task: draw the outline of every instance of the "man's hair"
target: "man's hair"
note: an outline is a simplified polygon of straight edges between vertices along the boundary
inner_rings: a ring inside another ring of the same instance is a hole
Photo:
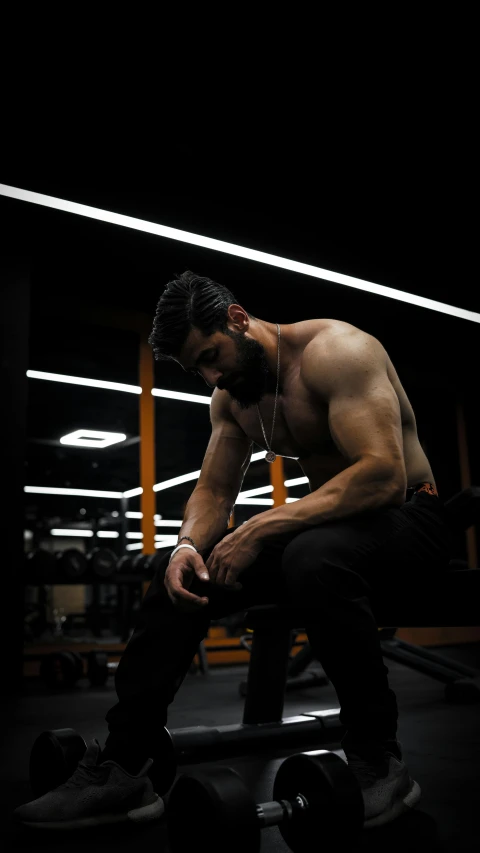
[[[228,309],[231,304],[238,303],[234,295],[229,289],[207,277],[201,277],[188,270],[168,282],[158,302],[152,331],[148,339],[156,360],[172,360],[179,355],[188,335],[193,327],[198,328],[206,337],[217,331],[227,333]],[[255,320],[252,314],[247,315]]]

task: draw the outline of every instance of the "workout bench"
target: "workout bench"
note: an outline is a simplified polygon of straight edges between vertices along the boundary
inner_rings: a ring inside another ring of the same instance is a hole
[[[245,627],[253,631],[242,723],[228,726],[183,728],[172,731],[179,763],[192,763],[237,755],[260,747],[268,749],[286,749],[339,742],[343,732],[339,719],[339,708],[316,711],[290,718],[283,718],[284,700],[288,676],[289,660],[294,633],[307,623],[305,611],[273,605],[259,605],[248,609],[245,614]],[[372,605],[377,625],[405,627],[471,626],[479,624],[480,569],[457,569],[453,560],[450,569],[438,576],[436,588],[409,590],[408,595],[395,592],[395,597]],[[480,673],[437,653],[394,638],[396,628],[385,627],[379,632],[383,655],[445,683],[447,700],[474,701],[480,698]],[[445,504],[449,525],[454,532],[464,531],[480,519],[480,487],[471,487],[457,494]]]

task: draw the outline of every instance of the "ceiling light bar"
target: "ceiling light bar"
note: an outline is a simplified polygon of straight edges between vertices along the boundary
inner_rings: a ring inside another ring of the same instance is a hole
[[[211,401],[211,397],[189,393],[177,392],[154,388],[151,392],[153,396],[166,398],[176,400],[200,403],[210,405]]]
[[[176,544],[176,541],[177,537],[172,537],[172,541],[168,540],[156,540],[154,544],[154,545],[156,549],[170,547]]]
[[[79,429],[60,438],[60,443],[65,445],[95,448],[104,448],[126,440],[126,434],[103,431],[83,429]]]
[[[156,527],[181,527],[184,521],[178,520],[155,520],[154,523]]]
[[[127,539],[139,539],[143,538],[143,533],[141,532],[128,532],[125,534]]]
[[[299,477],[301,478],[296,478],[288,480],[287,479],[284,483],[285,487],[289,488],[294,486],[304,484],[308,484],[309,482],[308,478],[306,477]]]
[[[142,394],[142,388],[139,386],[130,385],[122,383],[112,382],[54,373],[32,370],[27,370],[27,377],[32,378],[71,384],[119,391],[138,394]]]
[[[98,538],[112,538],[110,539],[116,538],[114,539],[119,538],[119,534],[120,535],[118,531],[97,531],[97,534],[96,534]]]
[[[94,532],[91,530],[71,529],[51,529],[50,534],[54,536],[79,537],[89,538],[94,536]]]
[[[25,493],[40,494],[60,495],[83,496],[113,498],[121,498],[124,494],[120,492],[66,488],[48,487],[25,486],[24,489]]]
[[[261,487],[248,490],[240,492],[238,496],[240,498],[244,498],[253,497],[253,496],[267,493],[271,493],[273,490],[272,484],[267,486]]]
[[[144,547],[142,542],[137,542],[139,543],[132,543],[128,544],[125,546],[127,551],[137,550],[141,550]]]
[[[299,498],[286,498],[285,504],[286,503],[290,503],[295,502],[301,499]]]
[[[480,323],[480,314],[396,289],[325,269],[245,247],[125,215],[103,210],[90,206],[3,184],[0,184],[0,195],[108,223],[202,247],[276,267],[372,293],[478,323]]]
[[[141,487],[136,487],[136,488],[126,491],[122,493],[122,496],[126,498],[134,497],[142,494],[143,492],[143,488]]]
[[[125,513],[125,517],[131,519],[142,519],[143,517],[143,513],[141,512],[132,511],[128,511]]]
[[[265,506],[270,505],[270,506],[274,504],[274,499],[248,498],[242,498],[238,497],[236,501],[236,505],[263,505]]]
[[[182,483],[197,479],[200,475],[201,471],[199,470],[155,484],[152,488],[155,492],[173,487]],[[254,462],[265,458],[267,451],[260,451],[252,454],[250,462]],[[126,492],[124,496],[128,496]]]

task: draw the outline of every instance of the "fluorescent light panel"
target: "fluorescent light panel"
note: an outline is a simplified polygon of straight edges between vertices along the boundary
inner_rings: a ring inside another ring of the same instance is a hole
[[[144,547],[142,542],[137,542],[139,543],[132,543],[128,544],[125,546],[127,551],[140,550]]]
[[[126,439],[126,434],[103,431],[83,429],[79,429],[60,438],[60,444],[92,448],[104,448],[113,444],[121,442]]]
[[[39,494],[62,495],[95,497],[114,498],[121,498],[124,494],[121,492],[92,490],[65,488],[28,486],[24,486],[24,490],[26,493]]]
[[[304,484],[308,484],[309,482],[308,478],[306,477],[299,477],[301,478],[296,478],[288,480],[284,482],[285,487],[289,488],[294,486]]]
[[[116,225],[221,252],[312,277],[325,280],[411,304],[474,322],[480,323],[480,314],[382,285],[267,253],[251,249],[189,232],[82,204],[6,185],[0,183],[0,195]]]
[[[128,511],[125,513],[125,517],[131,519],[142,519],[143,517],[143,513],[141,512],[132,511]]]
[[[153,396],[182,401],[200,403],[210,405],[211,401],[211,397],[189,393],[177,392],[154,388],[151,392]]]
[[[119,538],[119,532],[117,531],[97,531],[97,537],[100,538],[109,538],[114,539]]]
[[[143,533],[141,532],[128,532],[125,534],[127,539],[139,539],[143,538]]]
[[[79,385],[138,394],[142,394],[142,388],[138,386],[100,380],[40,371],[34,370],[27,370],[27,378],[33,378],[59,382],[69,384]]]
[[[90,538],[94,536],[93,530],[69,529],[51,529],[50,534],[54,536],[79,537]]]

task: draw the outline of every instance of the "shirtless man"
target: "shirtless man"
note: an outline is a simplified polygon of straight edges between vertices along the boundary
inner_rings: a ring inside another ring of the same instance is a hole
[[[150,341],[156,358],[174,360],[185,370],[200,375],[213,390],[211,406],[212,432],[197,485],[188,501],[176,549],[169,549],[144,598],[135,628],[114,677],[118,701],[105,716],[110,731],[103,753],[96,738],[86,752],[87,775],[71,787],[17,809],[19,820],[52,825],[61,797],[63,824],[88,817],[92,807],[92,774],[111,774],[101,783],[107,813],[110,790],[118,809],[137,795],[134,820],[147,820],[160,816],[163,808],[147,776],[155,746],[155,734],[167,721],[167,710],[184,678],[201,641],[207,636],[210,622],[259,604],[280,603],[305,609],[305,627],[311,647],[337,692],[345,734],[341,742],[350,768],[360,782],[365,806],[365,828],[387,823],[418,802],[421,790],[409,775],[397,736],[398,709],[395,695],[389,686],[372,608],[376,596],[393,595],[401,583],[415,595],[415,583],[449,564],[449,537],[432,470],[418,439],[414,413],[388,354],[377,339],[350,324],[333,319],[314,319],[286,325],[260,320],[247,312],[226,287],[187,271],[168,284],[159,301]],[[253,442],[273,454],[297,460],[310,484],[310,493],[297,501],[259,513],[237,528],[226,529],[250,461]],[[85,802],[78,792],[85,787]]]

